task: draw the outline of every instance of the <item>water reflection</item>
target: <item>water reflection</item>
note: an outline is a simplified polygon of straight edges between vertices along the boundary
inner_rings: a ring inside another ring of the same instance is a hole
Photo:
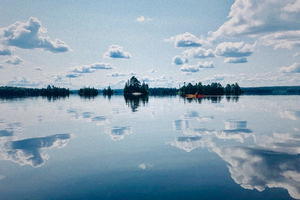
[[[106,116],[98,115],[97,115],[93,112],[84,111],[84,112],[79,111],[75,109],[68,109],[67,112],[68,113],[72,115],[73,119],[81,121],[90,122],[96,122],[96,125],[100,126],[101,125],[105,125],[110,123],[110,118]]]
[[[113,141],[117,141],[122,140],[124,139],[126,135],[130,135],[134,132],[132,132],[132,128],[128,126],[118,127],[120,126],[115,126],[111,128],[107,128],[105,132],[106,132],[106,134],[110,135],[110,136]]]
[[[125,101],[127,106],[131,108],[132,112],[134,112],[138,111],[138,107],[142,104],[144,106],[148,103],[149,99],[148,95],[144,96],[124,96]]]
[[[286,188],[292,198],[300,199],[300,155],[293,155],[282,153],[280,153],[269,150],[251,148],[227,147],[221,148],[216,146],[213,150],[225,161],[228,163],[229,171],[233,180],[242,187],[246,189],[257,189],[258,191],[262,191],[266,188]]]
[[[4,130],[0,130],[0,137],[4,137],[13,136],[13,131]]]
[[[187,136],[183,137],[178,137],[173,141],[169,143],[172,146],[174,146],[187,152],[190,152],[195,149],[203,147],[203,143],[200,136]]]
[[[243,188],[248,189],[262,191],[268,188],[285,188],[292,198],[300,199],[300,139],[297,128],[294,134],[288,133],[274,133],[270,136],[263,134],[255,134],[252,130],[247,128],[247,120],[237,120],[229,119],[224,122],[224,129],[220,130],[215,130],[204,128],[189,129],[189,126],[185,129],[181,129],[182,120],[175,121],[177,128],[183,131],[183,134],[188,136],[176,137],[174,141],[167,143],[182,150],[189,152],[198,148],[205,148],[212,152],[214,152],[227,163],[229,172],[233,180]],[[256,146],[248,147],[238,147],[230,143],[225,143],[225,141],[235,141],[241,144],[245,142],[245,139],[252,137]],[[185,124],[190,120],[199,116],[196,112],[185,114]]]
[[[290,120],[295,120],[300,119],[300,110],[283,110],[279,112],[279,115],[283,118],[292,119]]]
[[[224,97],[225,96],[205,96],[201,98],[184,98],[184,102],[193,103],[191,102],[196,102],[200,104],[204,101],[208,101],[212,103],[221,103],[221,102]],[[227,103],[228,102],[236,102],[234,103],[238,102],[239,98],[239,96],[226,96]]]
[[[57,134],[52,136],[42,137],[32,138],[8,142],[5,143],[1,150],[1,158],[5,160],[10,160],[17,163],[21,165],[30,165],[34,167],[39,167],[44,164],[45,160],[47,160],[49,156],[43,153],[44,150],[49,149],[54,147],[61,148],[65,146],[68,142],[71,137],[71,134]]]

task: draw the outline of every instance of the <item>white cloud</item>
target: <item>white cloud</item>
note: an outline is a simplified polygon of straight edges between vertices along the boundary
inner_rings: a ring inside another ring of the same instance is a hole
[[[300,63],[296,63],[298,62],[295,63],[289,66],[285,66],[280,68],[280,72],[289,73],[300,73]]]
[[[36,67],[35,70],[37,71],[41,71],[44,70],[40,67]]]
[[[219,56],[230,57],[244,57],[249,56],[253,53],[255,44],[253,45],[248,44],[243,42],[234,42],[236,43],[230,42],[225,42],[218,44],[215,50],[215,54]]]
[[[300,52],[296,52],[293,56],[293,57],[297,57],[300,56]]]
[[[213,61],[207,61],[205,62],[199,62],[195,65],[189,65],[185,64],[182,66],[181,66],[180,70],[183,72],[189,73],[193,73],[197,72],[201,69],[208,68],[214,68],[214,64]]]
[[[183,65],[183,64],[188,62],[188,59],[185,58],[178,55],[174,57],[173,56],[172,62],[173,64],[178,65]]]
[[[72,70],[72,72],[77,73],[92,73],[96,71],[93,69],[92,70],[90,66],[81,66],[79,67],[74,68],[74,70]]]
[[[71,72],[76,73],[92,73],[96,71],[97,70],[108,70],[112,69],[111,65],[108,63],[97,63],[99,62],[88,65],[78,66],[72,69]]]
[[[194,65],[185,65],[187,64],[184,65],[179,69],[183,72],[187,72],[194,73],[199,71],[200,70],[198,66]]]
[[[154,69],[152,69],[148,71],[150,72],[148,73],[156,73],[158,71]]]
[[[209,33],[210,37],[209,40],[215,40],[219,38],[230,37],[228,38],[246,36],[257,38],[265,45],[272,45],[276,48],[292,48],[299,45],[299,36],[300,24],[299,19],[300,17],[299,0],[262,0],[258,1],[246,0],[236,0],[232,6],[228,17],[229,19],[214,32]],[[298,38],[298,40],[294,38]]]
[[[224,63],[247,63],[248,61],[246,57],[242,57],[236,58],[228,57],[230,58],[226,58],[224,59]]]
[[[3,43],[9,46],[15,46],[24,49],[31,49],[38,48],[46,50],[55,53],[66,52],[71,50],[67,44],[59,39],[51,40],[47,35],[46,37],[47,29],[43,28],[41,23],[38,19],[34,17],[30,17],[27,22],[23,23],[24,22],[16,22],[12,24],[5,28],[0,28],[0,39],[3,40]]]
[[[69,73],[71,74],[66,74],[66,77],[69,78],[77,78],[81,76],[81,74],[77,74]]]
[[[5,62],[9,64],[16,65],[18,65],[22,63],[23,62],[23,58],[22,60],[19,56],[12,56],[12,57],[7,59]]]
[[[202,68],[214,68],[214,64],[213,61],[208,61],[204,62],[199,62],[197,63],[197,67]]]
[[[126,76],[126,74],[117,72],[109,74],[106,76],[113,77],[117,77]]]
[[[136,21],[141,22],[147,22],[152,21],[152,18],[147,17],[143,16],[141,16],[137,18]]]
[[[197,58],[204,58],[215,57],[214,51],[211,49],[205,49],[201,47],[197,47],[199,48],[195,48],[189,49],[183,52],[184,55],[188,57]]]
[[[274,46],[274,49],[284,48],[288,49],[292,49],[295,47],[300,47],[300,30],[296,31],[284,31],[266,35],[261,37],[260,40],[261,43],[266,46]]]
[[[1,46],[0,47],[0,56],[7,56],[11,55],[11,50],[8,48]]]
[[[90,66],[91,69],[101,69],[108,70],[112,69],[111,64],[109,63],[97,63],[99,62],[92,64]]]
[[[296,0],[296,1],[288,3],[282,10],[290,13],[297,12],[299,12],[300,10],[300,0]]]
[[[7,84],[8,86],[23,87],[37,87],[41,85],[41,82],[36,82],[28,80],[26,79],[28,78],[23,77],[21,78],[14,78],[14,80],[8,82]]]
[[[124,58],[128,59],[132,57],[130,53],[125,51],[123,51],[123,47],[118,45],[111,45],[108,50],[108,51],[104,53],[104,57],[109,58]]]
[[[202,43],[201,39],[200,39],[194,35],[188,32],[185,32],[185,33],[177,35],[165,40],[165,41],[170,42],[174,42],[175,47],[198,47],[202,45]]]

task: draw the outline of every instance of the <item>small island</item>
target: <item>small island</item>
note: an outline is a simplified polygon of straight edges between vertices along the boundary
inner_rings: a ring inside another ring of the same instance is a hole
[[[79,95],[83,97],[94,97],[98,95],[98,91],[97,89],[88,87],[89,88],[81,88],[78,92]]]
[[[149,93],[149,86],[143,82],[141,85],[141,82],[134,76],[132,76],[131,79],[126,82],[123,92],[124,96],[128,97],[133,96],[131,97],[138,96],[147,96]]]

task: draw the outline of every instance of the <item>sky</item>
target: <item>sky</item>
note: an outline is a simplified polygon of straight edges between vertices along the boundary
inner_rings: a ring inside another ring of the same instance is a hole
[[[93,87],[101,89],[110,86],[115,89],[124,87],[126,81],[134,76],[151,87],[181,87],[185,82],[209,84],[213,82],[219,82],[223,85],[237,83],[243,87],[300,85],[300,0],[196,0],[126,0],[104,0],[94,1],[72,0],[0,0],[0,86],[34,87],[39,88],[49,85],[74,89],[85,87]]]

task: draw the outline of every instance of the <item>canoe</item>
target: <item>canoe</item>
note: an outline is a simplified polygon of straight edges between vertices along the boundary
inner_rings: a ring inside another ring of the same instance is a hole
[[[203,98],[204,96],[205,95],[199,94],[186,94],[186,98]]]

